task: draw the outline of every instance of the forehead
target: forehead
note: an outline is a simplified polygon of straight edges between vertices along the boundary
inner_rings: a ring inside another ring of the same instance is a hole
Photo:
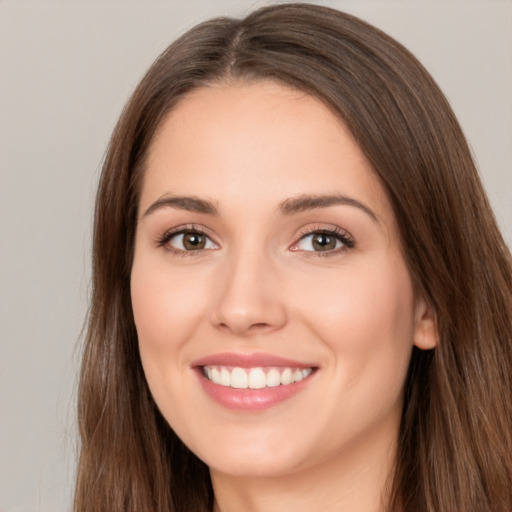
[[[197,89],[181,100],[166,117],[157,131],[150,147],[142,189],[141,206],[167,193],[205,195],[220,203],[224,200],[245,202],[239,206],[247,206],[247,193],[259,203],[279,202],[291,196],[303,194],[348,194],[386,206],[385,193],[371,166],[344,124],[323,102],[312,96],[270,81],[260,81],[213,85]]]

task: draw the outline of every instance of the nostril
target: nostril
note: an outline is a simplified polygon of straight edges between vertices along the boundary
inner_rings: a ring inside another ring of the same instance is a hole
[[[252,325],[251,326],[250,328],[254,330],[259,330],[264,329],[269,327],[269,324],[265,323],[256,323]]]
[[[224,332],[243,336],[257,333],[261,334],[281,328],[287,321],[286,309],[280,297],[274,295],[259,293],[248,293],[246,287],[243,294],[232,287],[229,292],[222,295],[212,309],[211,316],[211,323],[215,328]]]
[[[217,328],[225,332],[229,332],[237,334],[248,334],[256,332],[265,331],[272,328],[271,324],[261,322],[243,326],[239,325],[235,325],[222,322],[217,325]]]

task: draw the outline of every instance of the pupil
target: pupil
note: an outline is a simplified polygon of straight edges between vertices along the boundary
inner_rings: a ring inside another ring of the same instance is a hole
[[[318,250],[322,251],[334,249],[336,244],[336,240],[334,237],[324,234],[316,234],[313,239],[313,247]]]
[[[183,242],[185,248],[191,250],[202,249],[205,245],[205,236],[197,233],[189,233],[184,235]]]

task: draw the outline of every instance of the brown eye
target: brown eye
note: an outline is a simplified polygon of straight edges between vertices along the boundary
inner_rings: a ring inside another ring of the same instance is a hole
[[[169,245],[173,250],[186,252],[189,251],[198,251],[218,248],[207,235],[197,231],[186,231],[173,234],[167,238],[164,243]]]
[[[323,233],[317,233],[312,235],[312,247],[317,251],[324,251],[333,250],[336,248],[337,240],[334,236]]]
[[[291,249],[295,251],[300,251],[316,253],[331,253],[336,254],[342,250],[354,248],[354,242],[352,238],[348,233],[337,230],[320,230],[312,231],[302,236],[300,239]]]
[[[183,236],[183,245],[186,250],[193,250],[204,249],[206,245],[206,237],[199,233],[184,233]]]

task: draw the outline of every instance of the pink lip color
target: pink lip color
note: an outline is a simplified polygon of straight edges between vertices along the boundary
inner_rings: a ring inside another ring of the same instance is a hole
[[[207,394],[218,403],[224,407],[232,410],[247,411],[262,411],[280,403],[294,396],[307,386],[315,372],[301,381],[287,385],[282,385],[260,389],[236,389],[215,384],[203,376],[202,366],[221,366],[246,368],[255,367],[276,367],[311,368],[311,365],[267,354],[241,354],[225,353],[205,357],[194,362],[191,366],[196,370],[200,383]]]
[[[241,353],[221,353],[202,358],[193,362],[191,365],[193,367],[212,366],[216,365],[221,366],[226,366],[246,368],[257,367],[279,367],[308,368],[313,367],[313,365],[264,353],[245,354]]]

